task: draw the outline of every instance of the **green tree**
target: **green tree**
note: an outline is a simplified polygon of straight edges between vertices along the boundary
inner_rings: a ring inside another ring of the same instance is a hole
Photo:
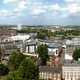
[[[23,80],[22,77],[19,76],[17,71],[12,71],[14,72],[10,72],[8,76],[7,76],[5,80]]]
[[[2,59],[4,55],[4,49],[0,47],[0,64],[2,61]]]
[[[37,66],[34,62],[33,59],[29,58],[31,57],[26,57],[21,63],[17,70],[15,71],[10,72],[9,75],[8,75],[6,80],[39,80],[39,71]]]
[[[47,45],[42,45],[44,44],[40,45],[39,45],[37,50],[37,54],[38,53],[41,60],[41,65],[46,65],[46,61],[47,62],[49,58]]]
[[[10,69],[6,68],[8,67],[3,64],[0,64],[0,76],[4,76],[8,74],[9,70]]]
[[[39,39],[45,39],[45,38],[47,35],[46,34],[42,32],[38,32],[37,37]]]
[[[8,66],[10,70],[14,70],[18,69],[18,68],[20,64],[23,60],[25,57],[23,54],[18,51],[12,53],[8,62]]]
[[[31,58],[27,58],[23,60],[19,67],[18,72],[19,76],[22,77],[22,80],[38,80],[39,78],[39,71],[37,66]]]
[[[78,61],[78,60],[80,57],[80,49],[76,48],[74,52],[73,51],[73,56],[74,60]]]

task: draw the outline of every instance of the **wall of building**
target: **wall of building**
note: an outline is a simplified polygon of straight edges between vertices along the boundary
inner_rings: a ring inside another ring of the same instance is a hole
[[[68,80],[80,80],[80,66],[63,66],[62,69],[62,75],[63,79]]]
[[[40,79],[49,80],[61,80],[61,74],[60,73],[56,73],[46,72],[40,72],[39,75],[40,75]]]

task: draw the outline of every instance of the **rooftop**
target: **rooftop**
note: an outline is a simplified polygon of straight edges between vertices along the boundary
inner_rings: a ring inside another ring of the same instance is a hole
[[[47,66],[40,66],[39,69],[40,72],[44,72],[57,73],[61,73],[61,70],[63,69],[60,68]]]
[[[9,38],[15,41],[18,40],[22,40],[22,41],[26,40],[30,38],[30,35],[26,34],[28,35],[18,35],[10,37]]]
[[[48,47],[51,48],[57,48],[61,47],[61,45],[57,43],[52,43],[48,44]]]
[[[58,48],[62,46],[60,43],[49,40],[40,40],[39,38],[39,42],[41,42],[48,45],[49,48]]]
[[[75,38],[77,37],[73,38],[71,39],[73,40],[65,40],[65,44],[68,45],[80,45],[80,37]]]
[[[80,62],[77,61],[73,62],[70,60],[66,60],[65,62],[64,60],[64,65],[62,66],[73,67],[80,67]]]

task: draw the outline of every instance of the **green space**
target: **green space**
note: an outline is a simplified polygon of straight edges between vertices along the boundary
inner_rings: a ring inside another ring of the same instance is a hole
[[[24,28],[20,30],[17,30],[18,33],[37,33],[37,38],[42,39],[46,39],[46,38],[50,39],[50,37],[61,37],[61,39],[65,39],[66,38],[70,39],[74,36],[80,36],[80,30],[76,29],[74,30],[59,30],[61,31],[50,32],[52,31],[47,29],[43,29],[31,28]]]
[[[73,54],[73,58],[76,62],[77,61],[80,59],[80,48],[76,48]]]

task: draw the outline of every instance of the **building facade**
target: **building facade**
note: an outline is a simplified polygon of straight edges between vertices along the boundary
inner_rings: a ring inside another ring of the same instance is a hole
[[[63,65],[62,68],[62,76],[63,80],[80,80],[80,64],[74,63],[67,63]]]

